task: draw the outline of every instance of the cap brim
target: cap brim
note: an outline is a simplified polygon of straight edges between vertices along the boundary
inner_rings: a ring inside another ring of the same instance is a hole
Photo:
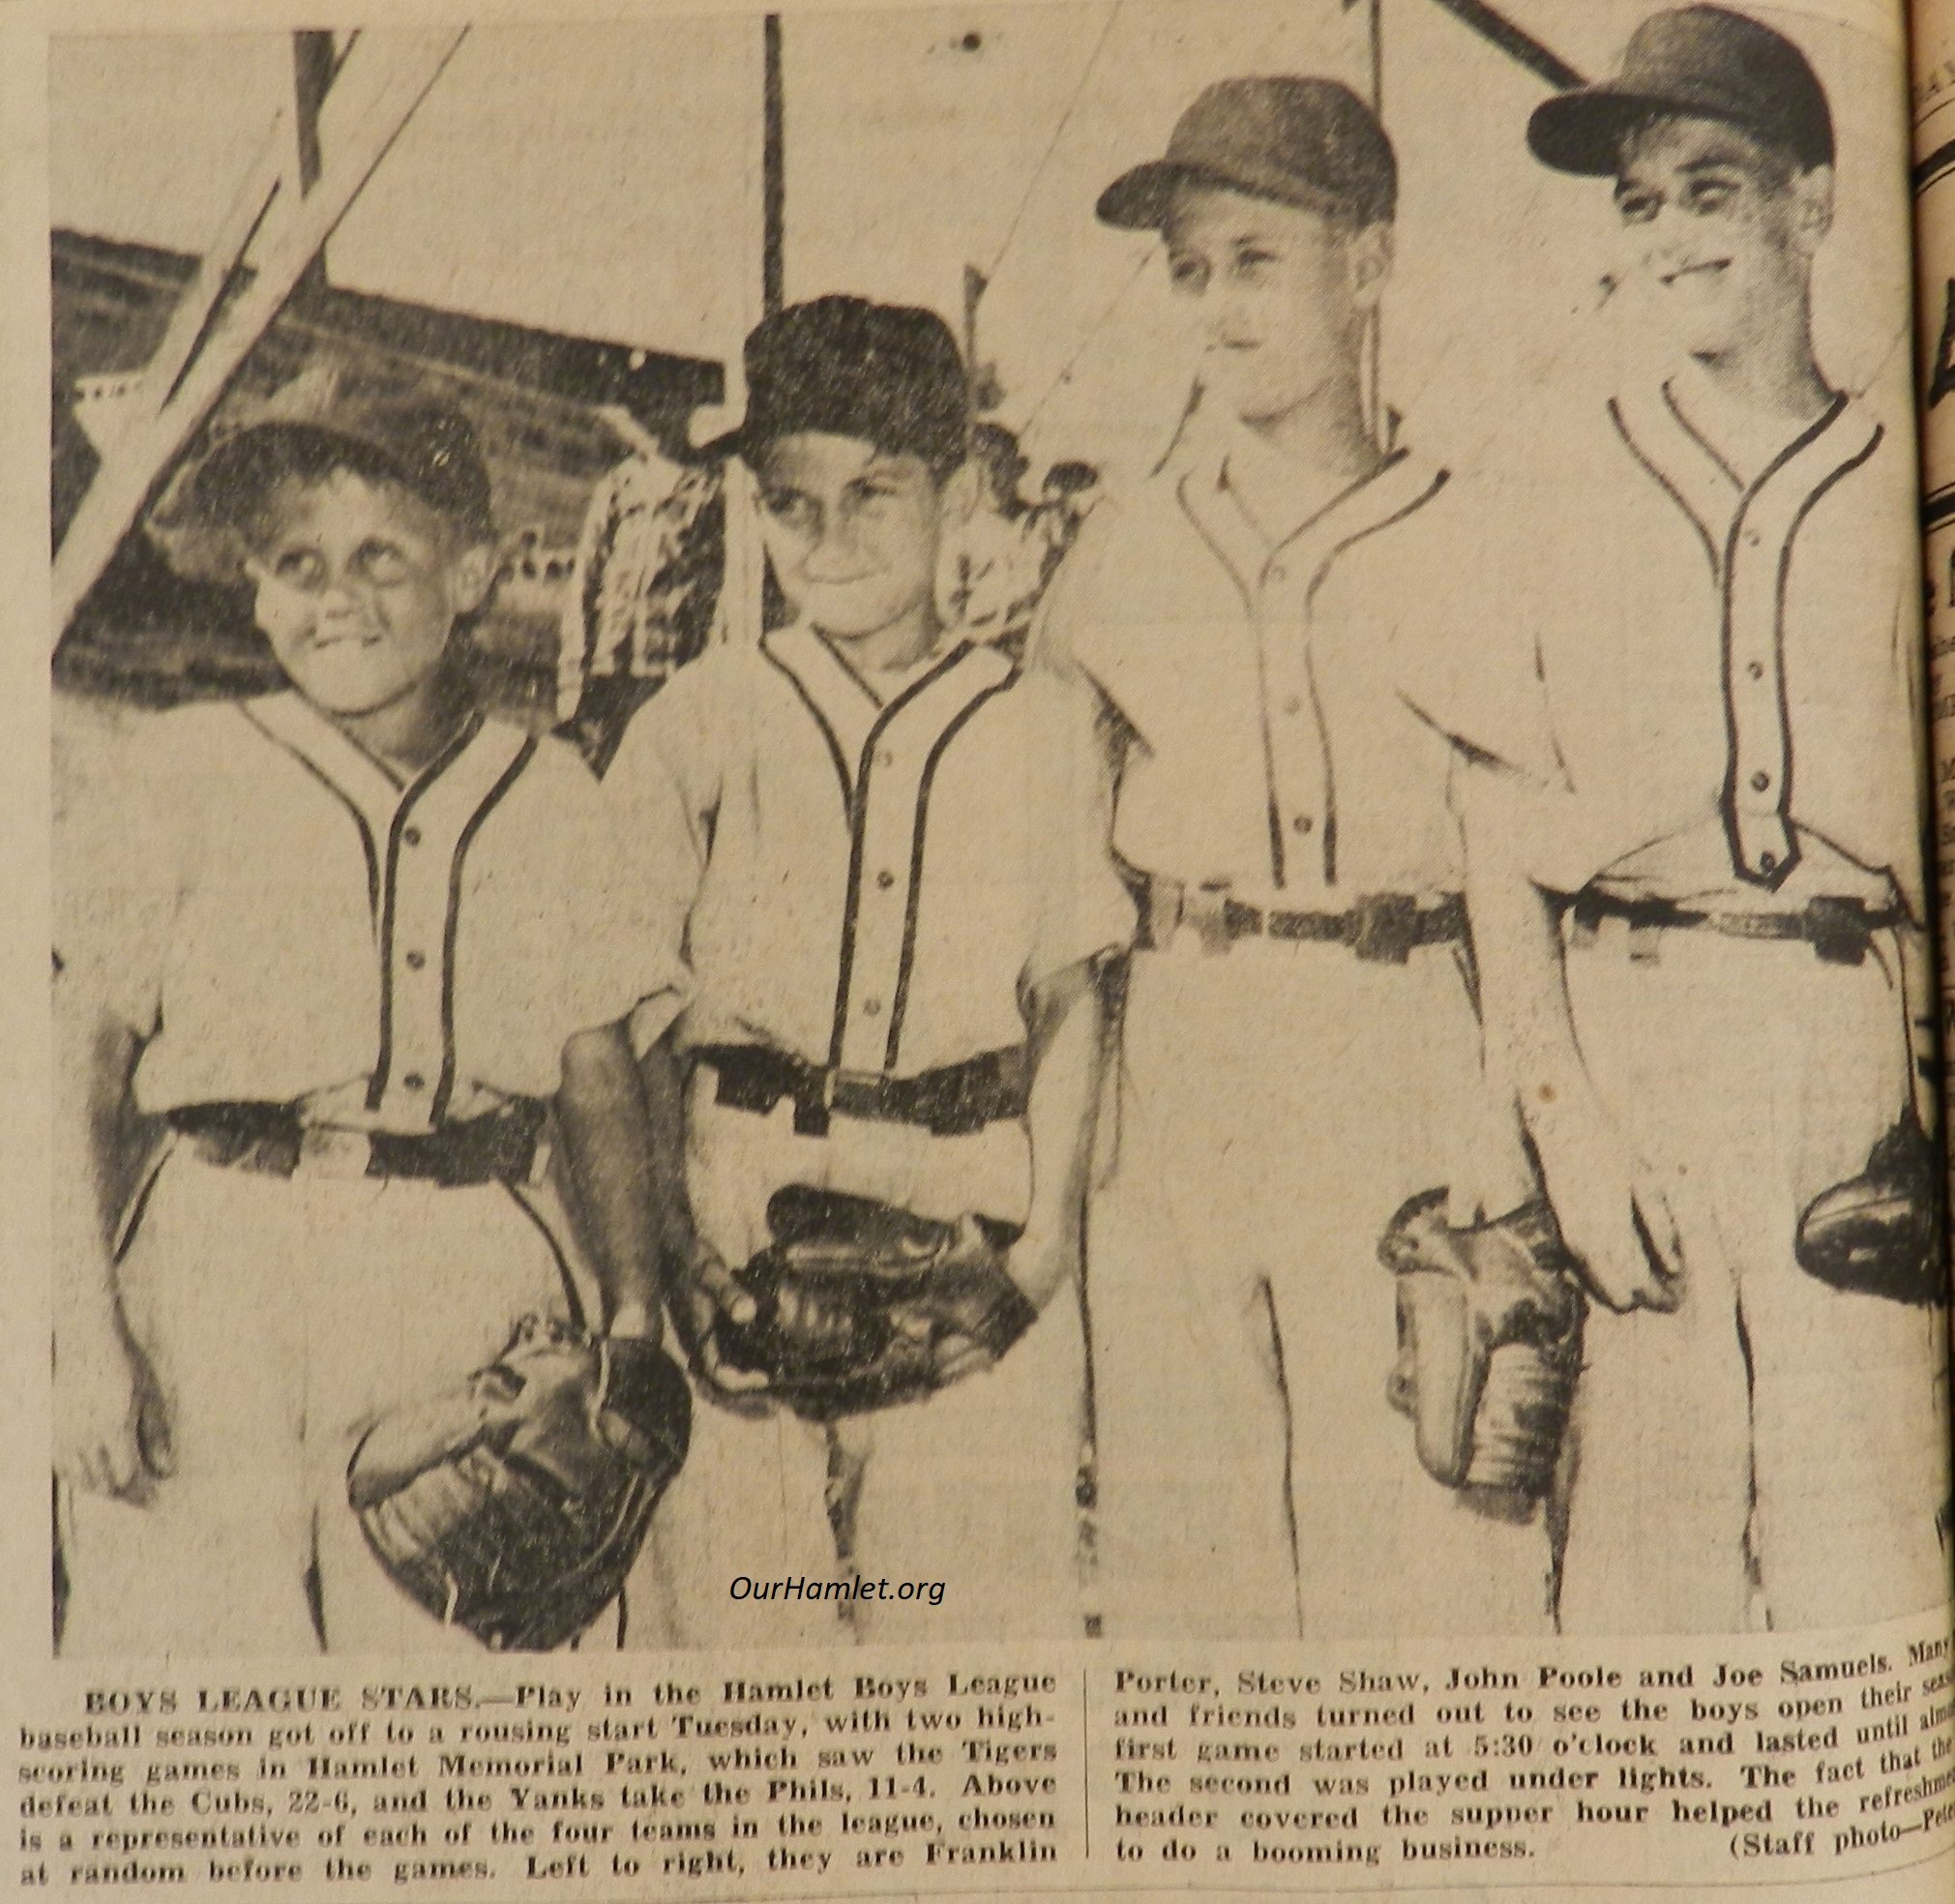
[[[1147,163],[1128,170],[1104,191],[1096,202],[1096,215],[1102,223],[1123,229],[1159,229],[1165,223],[1175,186],[1185,182],[1226,183],[1181,164],[1162,160]]]
[[[744,425],[692,448],[692,460],[699,461],[716,461],[736,457],[744,458],[747,454],[747,431]]]
[[[1612,177],[1617,173],[1624,135],[1641,121],[1661,114],[1724,117],[1729,115],[1709,113],[1702,103],[1628,90],[1604,83],[1577,89],[1552,98],[1537,106],[1528,120],[1527,138],[1529,149],[1540,162],[1555,169],[1580,176]]]
[[[1322,216],[1334,216],[1342,208],[1329,197],[1291,182],[1259,181],[1211,167],[1162,159],[1140,165],[1123,174],[1102,193],[1095,207],[1100,222],[1125,229],[1162,229],[1167,222],[1175,189],[1184,185],[1203,187],[1283,205]]]

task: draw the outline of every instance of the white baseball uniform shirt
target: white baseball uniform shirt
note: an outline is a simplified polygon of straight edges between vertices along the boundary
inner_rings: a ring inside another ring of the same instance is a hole
[[[999,649],[961,643],[933,659],[883,705],[828,642],[806,626],[771,630],[755,649],[718,648],[679,672],[635,721],[604,783],[671,947],[684,946],[692,989],[683,1029],[687,1044],[761,1043],[816,1065],[906,1077],[1024,1042],[1023,992],[1071,965],[1127,944],[1133,906],[1105,850],[1105,768],[1088,700],[1045,678],[1024,677]]]
[[[1120,857],[1137,869],[1305,907],[1333,904],[1326,895],[1401,891],[1429,899],[1459,888],[1458,848],[1445,798],[1448,752],[1406,716],[1377,629],[1393,599],[1425,579],[1405,574],[1392,532],[1444,491],[1447,473],[1408,450],[1395,450],[1379,472],[1307,519],[1271,526],[1280,538],[1273,549],[1235,501],[1229,471],[1247,458],[1271,455],[1243,429],[1209,426],[1180,458],[1136,492],[1096,505],[1054,581],[1037,640],[1040,654],[1078,666],[1118,712],[1131,734],[1120,766],[1113,840]]]
[[[1504,458],[1480,478],[1473,562],[1447,578],[1407,618],[1402,671],[1411,700],[1446,731],[1570,794],[1539,810],[1532,871],[1549,888],[1574,892],[1592,880],[1678,900],[1719,892],[1762,908],[1825,893],[1880,899],[1897,887],[1916,919],[1925,918],[1915,771],[1924,745],[1919,703],[1918,550],[1909,533],[1914,482],[1909,443],[1845,396],[1745,486],[1689,422],[1686,387],[1674,381],[1631,387],[1527,435],[1510,469]]]
[[[151,1115],[199,1101],[308,1099],[319,1120],[413,1132],[484,1110],[502,1096],[553,1094],[566,1039],[627,1015],[676,1011],[681,974],[640,924],[595,781],[569,747],[492,719],[473,717],[433,763],[404,786],[295,692],[149,716],[117,754],[113,781],[93,790],[66,847],[61,955],[90,971],[112,1009],[145,1040],[134,1082],[138,1108]]]

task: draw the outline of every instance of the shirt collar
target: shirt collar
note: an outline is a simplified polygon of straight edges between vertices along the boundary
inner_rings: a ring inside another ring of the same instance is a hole
[[[1272,528],[1279,538],[1273,543],[1229,491],[1230,469],[1258,468],[1271,480],[1259,485],[1259,494],[1284,493],[1285,459],[1240,423],[1216,421],[1193,442],[1178,470],[1177,489],[1183,508],[1252,603],[1278,557],[1312,589],[1343,550],[1429,501],[1448,480],[1446,471],[1400,444],[1398,416],[1389,414],[1386,461],[1375,471],[1314,510],[1300,507]]]

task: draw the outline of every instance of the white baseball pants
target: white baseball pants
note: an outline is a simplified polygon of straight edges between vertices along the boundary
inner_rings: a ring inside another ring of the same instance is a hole
[[[1124,1637],[1322,1638],[1543,1632],[1550,1552],[1538,1512],[1436,1484],[1417,1463],[1411,1427],[1385,1400],[1396,1339],[1394,1281],[1376,1257],[1381,1232],[1406,1197],[1472,1171],[1491,1209],[1510,1208],[1527,1194],[1514,1141],[1485,1143],[1478,1029],[1451,947],[1419,948],[1405,965],[1358,962],[1343,947],[1246,939],[1210,954],[1185,930],[1167,947],[1135,955],[1127,1004],[1117,1158],[1090,1211],[1087,1282],[1100,1488],[1100,1551],[1109,1631]]]
[[[1569,1633],[1707,1632],[1856,1625],[1941,1604],[1949,1594],[1948,1560],[1936,1529],[1950,1495],[1946,1440],[1947,1313],[1830,1289],[1798,1268],[1792,1247],[1798,1215],[1817,1193],[1864,1170],[1871,1147],[1908,1102],[1910,1055],[1890,937],[1859,967],[1823,964],[1801,943],[1738,941],[1703,931],[1664,932],[1652,957],[1634,957],[1618,921],[1567,949],[1570,998],[1586,1064],[1621,1127],[1664,1183],[1686,1263],[1682,1309],[1674,1314],[1591,1312],[1581,1385],[1559,1616]]]

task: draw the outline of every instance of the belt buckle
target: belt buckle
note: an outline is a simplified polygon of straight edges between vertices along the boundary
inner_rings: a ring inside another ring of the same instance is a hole
[[[301,1131],[298,1160],[294,1174],[336,1179],[359,1178],[368,1175],[371,1158],[371,1145],[369,1133],[348,1127],[330,1125],[307,1125]]]
[[[844,1067],[833,1067],[823,1069],[821,1098],[823,1110],[834,1111],[839,1094],[849,1089],[859,1089],[871,1093],[888,1081],[885,1074],[874,1071],[855,1070]]]
[[[1418,905],[1410,894],[1387,893],[1359,897],[1349,909],[1349,943],[1355,957],[1367,961],[1406,965],[1418,934]]]
[[[1183,889],[1179,922],[1193,928],[1201,952],[1208,957],[1225,953],[1230,949],[1232,938],[1229,919],[1229,898],[1226,885],[1217,884]]]
[[[828,1135],[838,1088],[851,1075],[839,1067],[824,1067],[815,1071],[815,1088],[812,1094],[795,1096],[792,1124],[796,1135],[823,1138]]]

